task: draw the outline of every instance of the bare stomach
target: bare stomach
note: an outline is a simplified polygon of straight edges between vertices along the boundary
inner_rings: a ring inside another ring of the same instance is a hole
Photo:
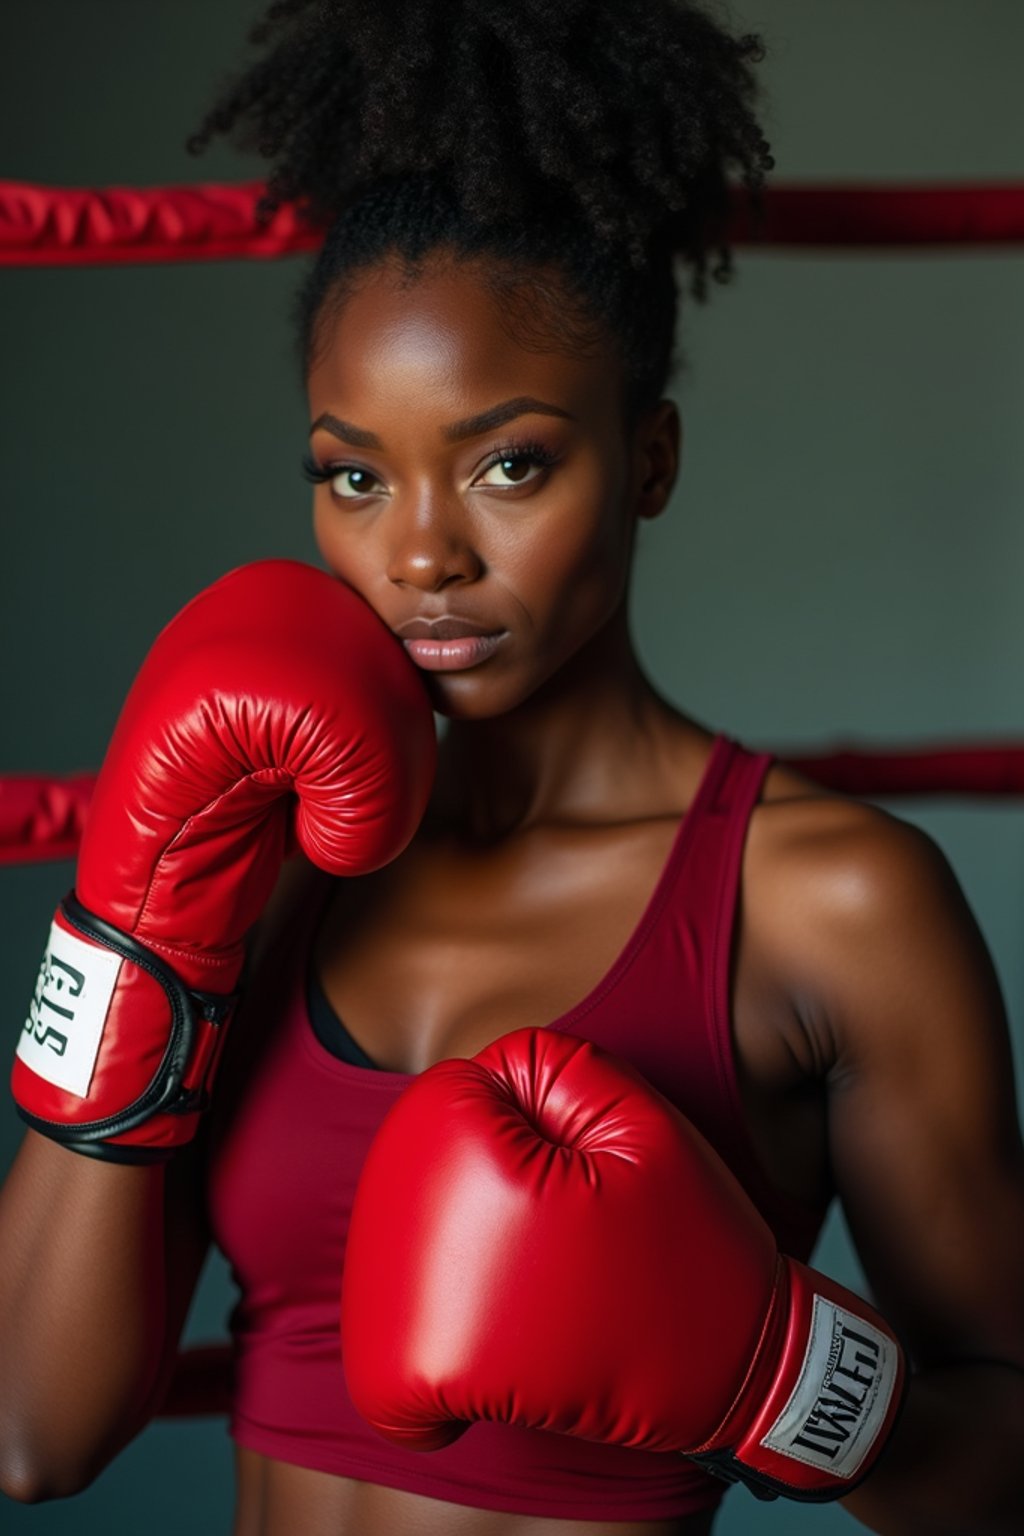
[[[488,1511],[282,1463],[236,1445],[237,1501],[233,1536],[360,1536],[706,1536],[712,1529],[714,1511],[669,1520],[607,1521],[572,1520]]]

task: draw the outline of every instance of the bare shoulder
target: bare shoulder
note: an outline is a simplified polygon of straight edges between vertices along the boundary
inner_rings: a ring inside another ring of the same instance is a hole
[[[781,877],[800,880],[816,867],[819,875],[827,875],[830,866],[847,864],[851,860],[882,876],[887,868],[894,874],[917,858],[943,857],[935,842],[918,827],[869,802],[827,790],[783,762],[773,764],[766,775],[763,794],[751,822],[751,839],[759,859],[772,862]]]
[[[808,1029],[815,1033],[816,1058],[835,1068],[858,1044],[866,1048],[872,1028],[884,1029],[891,1041],[891,1008],[878,1009],[876,991],[883,977],[889,989],[901,982],[913,988],[920,1002],[936,984],[949,985],[957,971],[976,1008],[981,992],[987,1014],[1002,1019],[1002,1005],[992,963],[969,904],[943,851],[925,831],[880,807],[825,790],[782,763],[769,770],[762,800],[751,819],[745,876],[752,924]]]

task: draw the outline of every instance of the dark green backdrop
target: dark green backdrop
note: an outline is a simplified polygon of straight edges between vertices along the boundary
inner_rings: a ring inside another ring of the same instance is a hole
[[[894,741],[1022,730],[1024,503],[1024,288],[1020,250],[992,253],[739,253],[737,283],[685,318],[693,367],[679,394],[687,432],[684,465],[670,515],[649,531],[637,564],[636,633],[654,676],[686,709],[756,745],[819,743],[847,733]],[[1,772],[96,766],[125,691],[156,629],[200,587],[234,564],[275,553],[313,560],[308,489],[297,473],[305,420],[285,318],[302,261],[0,272],[3,323]],[[782,179],[1021,179],[1024,126],[1019,86],[1024,14],[1016,0],[934,4],[931,0],[745,0],[731,11],[768,41],[769,131]],[[221,150],[192,162],[181,147],[256,9],[246,0],[33,0],[0,14],[0,174],[76,186],[250,177],[260,169]],[[232,1452],[221,1423],[153,1426],[79,1499],[29,1509],[0,1499],[0,1529],[14,1533],[228,1531]],[[994,950],[1018,1037],[1024,1002],[1024,836],[1017,806],[902,804],[893,808],[928,827],[952,859]],[[13,1049],[53,906],[74,875],[65,864],[0,871],[0,959]],[[721,1533],[854,1530],[840,1509],[757,1508],[742,1492],[730,1497]],[[232,1293],[221,1260],[210,1262],[188,1328],[191,1337],[220,1333]],[[841,1220],[831,1220],[818,1261],[848,1282],[858,1279]],[[6,1166],[21,1134],[11,1105],[0,1103],[0,1165]]]

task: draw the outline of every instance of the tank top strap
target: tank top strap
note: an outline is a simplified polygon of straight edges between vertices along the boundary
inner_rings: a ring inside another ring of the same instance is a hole
[[[751,817],[760,797],[767,772],[776,759],[773,753],[751,751],[727,737],[729,751],[717,792],[708,808],[708,825],[718,825],[712,840],[718,845],[713,876],[705,890],[706,952],[708,961],[703,978],[705,1017],[718,1088],[715,1142],[774,1229],[785,1249],[805,1258],[821,1225],[823,1210],[806,1208],[785,1195],[767,1176],[750,1136],[737,1078],[731,1007],[732,963],[735,948],[743,855]]]
[[[740,892],[742,859],[751,816],[759,798],[766,774],[775,757],[770,753],[753,753],[731,738],[726,738],[729,750],[723,771],[721,787],[708,813],[717,819],[715,872],[706,909],[708,965],[704,976],[706,1009],[720,1084],[737,1124],[742,1125],[744,1120],[735,1068],[730,1003],[732,953],[735,945],[737,908]]]
[[[707,1106],[718,1135],[727,1134],[743,1123],[733,1052],[730,1001],[730,972],[740,886],[743,852],[750,819],[774,755],[751,752],[726,733],[718,733],[701,788],[686,819],[686,852],[674,876],[671,905],[673,925],[687,931],[688,977],[691,1006],[696,1004],[704,1024],[715,1081],[714,1103]]]

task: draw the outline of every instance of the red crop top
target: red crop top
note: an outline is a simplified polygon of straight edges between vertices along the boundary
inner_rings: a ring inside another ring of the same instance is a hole
[[[484,1509],[584,1520],[675,1519],[718,1503],[725,1486],[679,1456],[597,1445],[567,1436],[490,1423],[473,1424],[455,1444],[433,1453],[404,1450],[384,1440],[359,1417],[348,1399],[340,1358],[339,1293],[351,1201],[369,1141],[411,1075],[352,1064],[333,1053],[313,1029],[305,993],[312,940],[334,883],[327,876],[285,926],[266,988],[228,1044],[209,1125],[208,1199],[212,1231],[241,1292],[230,1316],[236,1379],[230,1434],[239,1444],[278,1460]],[[624,948],[589,995],[546,1027],[586,1037],[631,1061],[702,1130],[746,1188],[788,1254],[808,1258],[825,1212],[799,1209],[767,1183],[745,1129],[734,1067],[729,1018],[729,960],[746,827],[772,757],[752,754],[721,733],[716,738],[699,790],[681,823],[645,911]]]

